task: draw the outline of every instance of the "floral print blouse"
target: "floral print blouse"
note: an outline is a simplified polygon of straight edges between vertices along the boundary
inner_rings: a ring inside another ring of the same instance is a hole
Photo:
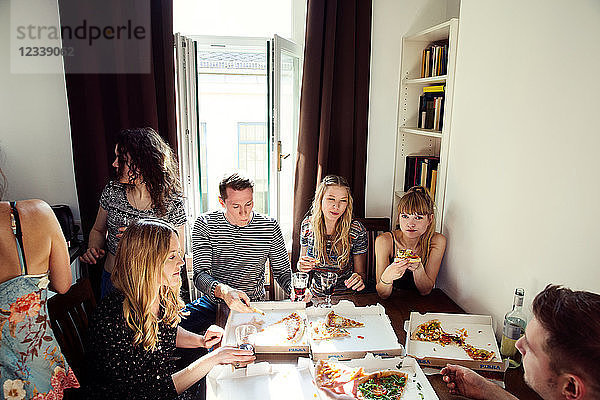
[[[47,288],[49,281],[47,273],[39,275],[21,275],[0,284],[0,379],[3,398],[11,400],[34,399],[62,399],[64,388],[78,388],[79,384],[73,372],[68,365],[53,334],[47,311]]]

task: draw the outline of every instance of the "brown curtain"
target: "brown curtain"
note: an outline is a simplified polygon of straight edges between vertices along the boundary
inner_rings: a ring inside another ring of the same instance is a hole
[[[150,60],[139,58],[139,64],[150,62],[149,73],[81,73],[69,57],[65,57],[65,71],[76,184],[83,229],[86,236],[93,225],[99,205],[99,197],[103,188],[113,174],[111,164],[114,159],[115,136],[123,128],[152,127],[176,149],[175,85],[174,80],[173,7],[172,0],[150,0]],[[59,0],[61,20],[83,20],[88,18],[102,2]],[[115,43],[116,48],[107,61],[105,55],[94,55],[86,60],[88,71],[102,70],[93,66],[108,62],[123,63],[120,53],[126,51],[131,52],[131,46],[125,50]],[[123,24],[130,16],[113,2],[108,12],[115,24]],[[71,43],[63,37],[63,46],[67,47]]]
[[[354,216],[363,217],[365,208],[365,191],[369,78],[372,5],[370,0],[308,0],[303,74],[294,200],[294,219],[292,265],[296,265],[299,252],[299,233],[301,222],[308,211],[317,185],[325,175],[334,174],[346,177],[351,187],[354,200]]]

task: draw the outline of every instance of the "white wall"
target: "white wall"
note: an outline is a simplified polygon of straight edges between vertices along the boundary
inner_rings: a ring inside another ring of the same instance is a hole
[[[600,82],[597,78],[600,62],[600,5],[597,0],[579,0],[570,2],[461,0],[453,116],[443,232],[448,236],[448,248],[438,281],[439,286],[469,312],[491,314],[498,325],[511,305],[513,289],[520,286],[526,289],[526,306],[548,282],[563,284],[572,288],[600,292],[600,236],[598,232],[600,185],[598,173]]]
[[[68,204],[73,211],[75,219],[79,220],[79,209],[76,195],[64,74],[11,74],[9,57],[10,1],[0,0],[0,79],[0,165],[7,177],[8,187],[4,199],[40,198],[51,204]],[[54,18],[58,22],[58,5],[53,1],[48,9],[35,11],[47,13],[49,18]]]
[[[399,81],[401,38],[405,35],[411,34],[458,16],[459,0],[373,0],[372,22],[370,85],[366,193],[366,217],[390,217],[393,197],[394,152],[396,147],[397,105]]]

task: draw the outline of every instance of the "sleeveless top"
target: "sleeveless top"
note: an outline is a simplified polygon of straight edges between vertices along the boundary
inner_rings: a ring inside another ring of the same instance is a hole
[[[47,287],[49,283],[48,273],[33,275],[28,274],[22,239],[22,232],[18,212],[13,201],[11,204],[11,223],[17,246],[21,275],[0,284],[0,388],[3,392],[3,398],[12,399],[62,399],[64,389],[80,387],[78,381],[68,365],[53,334],[47,310]]]
[[[414,290],[418,290],[414,281],[413,271],[407,269],[401,278],[398,279],[393,282],[393,287],[397,289]],[[394,260],[396,252],[396,242],[395,237],[393,231],[391,232],[393,245],[393,250],[390,257],[390,262],[391,264]]]

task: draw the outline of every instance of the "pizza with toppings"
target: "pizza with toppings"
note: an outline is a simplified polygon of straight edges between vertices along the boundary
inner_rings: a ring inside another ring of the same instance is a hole
[[[330,311],[326,318],[326,324],[328,327],[341,328],[345,328],[364,327],[364,324],[360,322],[341,316],[337,314],[333,311]]]
[[[355,382],[355,397],[360,400],[397,400],[401,398],[407,384],[409,380],[409,376],[405,373],[398,371],[378,371],[358,379]]]
[[[409,263],[417,263],[421,262],[421,258],[411,250],[409,249],[398,249],[396,253],[395,261],[397,261],[400,259],[407,259]]]
[[[325,360],[319,360],[315,369],[315,381],[318,387],[323,387],[331,389],[335,391],[340,392],[339,388],[347,383],[359,378],[365,376],[363,368],[352,368]]]
[[[483,349],[477,348],[468,344],[462,346],[465,351],[473,360],[482,361],[489,361],[493,359],[495,355],[495,352]]]
[[[282,325],[285,329],[285,340],[289,342],[296,343],[303,337],[306,325],[305,320],[296,312],[291,314],[272,324],[265,328],[265,331],[272,331],[277,329]]]
[[[350,336],[350,333],[345,329],[327,326],[326,322],[321,320],[322,321],[310,322],[311,330],[310,328],[312,340],[326,340],[340,338]]]
[[[437,343],[443,346],[450,345],[455,345],[463,349],[471,359],[479,361],[488,361],[493,359],[495,355],[495,352],[475,347],[466,343],[466,338],[468,335],[465,328],[458,330],[456,334],[447,333],[442,329],[440,321],[436,319],[420,324],[410,337],[413,340]]]

